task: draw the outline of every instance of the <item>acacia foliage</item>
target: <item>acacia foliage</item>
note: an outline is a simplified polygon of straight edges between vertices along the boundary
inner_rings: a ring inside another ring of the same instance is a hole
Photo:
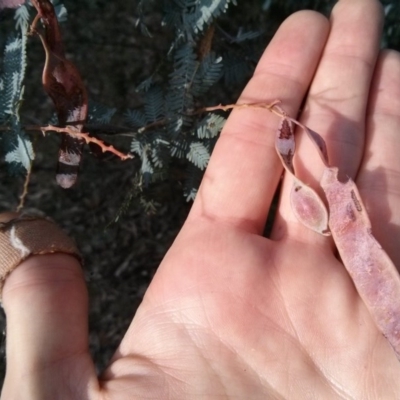
[[[137,35],[152,36],[151,27],[146,25],[146,16],[161,8],[163,15],[162,23],[166,32],[172,33],[170,46],[163,58],[163,63],[148,73],[148,78],[141,82],[126,82],[130,85],[136,85],[137,91],[143,100],[143,106],[135,109],[118,110],[100,105],[108,99],[92,99],[88,121],[101,127],[112,123],[115,116],[123,114],[125,118],[125,127],[130,136],[129,150],[136,156],[136,163],[132,173],[134,185],[127,198],[138,197],[150,207],[156,199],[146,196],[146,191],[155,183],[172,176],[171,170],[177,167],[185,172],[178,177],[183,181],[184,193],[187,199],[193,199],[225,119],[225,115],[214,113],[197,113],[204,106],[219,103],[218,92],[228,89],[238,92],[256,64],[258,58],[268,39],[266,32],[270,26],[278,25],[286,16],[302,8],[309,8],[328,13],[334,4],[334,0],[266,0],[262,1],[224,0],[166,0],[162,2],[137,0]],[[25,128],[23,108],[23,87],[26,70],[26,49],[29,43],[24,34],[35,13],[27,2],[14,11],[15,29],[7,33],[7,40],[2,50],[2,68],[0,78],[0,126],[9,129],[1,134],[2,150],[1,156],[11,166],[10,170],[26,173],[29,169],[34,157],[32,138]],[[382,0],[385,7],[386,20],[384,43],[391,47],[400,47],[400,5],[396,1]],[[100,7],[102,0],[84,0],[81,7]],[[59,19],[66,20],[66,8],[60,4],[56,4]],[[232,28],[230,23],[232,19],[237,19]],[[68,20],[62,29],[68,29]],[[42,121],[43,126],[50,121]]]
[[[162,74],[151,73],[148,79],[141,83],[137,82],[137,91],[142,95],[143,107],[125,112],[126,129],[132,136],[130,147],[131,152],[135,154],[140,165],[134,172],[135,191],[140,197],[151,184],[168,177],[172,162],[180,161],[182,167],[186,169],[185,192],[188,199],[193,199],[202,174],[208,162],[213,147],[225,120],[221,115],[212,114],[206,115],[196,113],[196,109],[202,105],[202,98],[223,76],[223,56],[215,53],[211,47],[213,32],[206,41],[202,42],[205,32],[230,5],[236,5],[236,0],[172,0],[164,2],[164,18],[163,23],[174,35],[169,51],[166,55],[167,65],[162,68]],[[10,32],[3,53],[0,83],[0,122],[2,126],[2,151],[4,159],[14,172],[29,173],[34,157],[32,141],[25,129],[21,107],[23,103],[24,81],[26,69],[27,31],[36,13],[28,1],[14,10],[15,32]],[[109,124],[115,111],[92,101],[87,123],[97,124],[97,132],[101,131],[101,125]],[[66,19],[66,9],[62,4],[58,4],[56,10],[60,19]],[[144,34],[151,34],[139,17],[138,24]],[[139,16],[143,11],[143,2],[138,2]],[[56,121],[43,121],[41,127]]]

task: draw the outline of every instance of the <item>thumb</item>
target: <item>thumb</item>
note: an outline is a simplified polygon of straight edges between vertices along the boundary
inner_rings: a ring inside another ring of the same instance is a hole
[[[63,253],[29,256],[9,274],[3,286],[2,299],[7,321],[6,336],[6,375],[2,391],[2,399],[80,399],[89,398],[91,392],[97,389],[98,383],[93,363],[88,350],[88,297],[81,266],[76,257]],[[46,232],[35,232],[43,240]],[[8,249],[2,249],[3,256]],[[0,264],[0,269],[5,267]]]

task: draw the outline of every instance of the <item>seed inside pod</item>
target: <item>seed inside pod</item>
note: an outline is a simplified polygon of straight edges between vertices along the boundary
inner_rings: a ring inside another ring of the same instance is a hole
[[[310,229],[328,237],[330,233],[328,226],[328,213],[325,205],[316,192],[311,188],[295,178],[291,193],[291,205],[294,213],[300,222]]]

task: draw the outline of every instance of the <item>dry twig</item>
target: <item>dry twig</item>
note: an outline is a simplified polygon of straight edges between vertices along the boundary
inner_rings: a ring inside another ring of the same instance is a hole
[[[122,160],[132,159],[134,156],[131,154],[127,154],[123,153],[116,149],[111,145],[107,145],[101,140],[91,136],[87,133],[83,132],[78,132],[71,127],[65,126],[67,127],[59,127],[52,125],[47,126],[38,128],[44,133],[50,131],[66,134],[85,140],[86,143],[93,143],[97,145],[101,148],[102,152],[110,152],[118,157]]]

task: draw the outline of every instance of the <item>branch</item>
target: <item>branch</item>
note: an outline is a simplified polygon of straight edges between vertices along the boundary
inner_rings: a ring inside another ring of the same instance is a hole
[[[23,188],[22,192],[19,199],[19,203],[16,209],[16,212],[20,212],[24,206],[26,198],[28,194],[28,188],[30,181],[32,169],[32,165],[30,165],[30,167],[28,170],[24,181]]]
[[[267,109],[277,115],[281,117],[286,117],[286,113],[276,106],[282,102],[279,100],[275,100],[271,103],[252,103],[234,104],[222,105],[222,104],[215,106],[205,107],[198,110],[192,114],[197,114],[205,112],[215,111],[219,110],[226,111],[234,109],[255,108]]]
[[[134,157],[132,154],[127,154],[123,153],[116,149],[111,145],[107,145],[101,140],[94,137],[89,136],[89,134],[84,132],[78,132],[72,128],[67,126],[68,127],[59,127],[52,125],[47,125],[49,126],[39,128],[43,133],[53,131],[60,133],[68,134],[75,137],[79,138],[84,139],[86,143],[93,143],[97,145],[101,148],[102,152],[110,152],[118,157],[122,160],[131,159]]]

